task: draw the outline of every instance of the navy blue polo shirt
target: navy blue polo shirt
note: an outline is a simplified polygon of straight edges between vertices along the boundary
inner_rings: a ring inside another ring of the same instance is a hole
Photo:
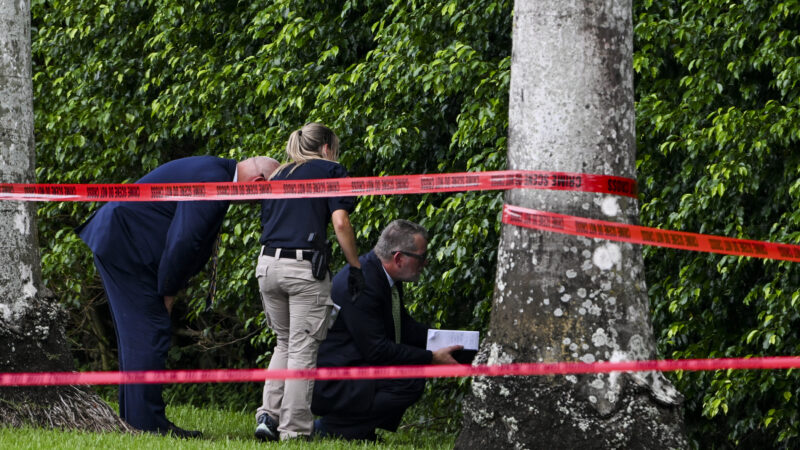
[[[309,249],[314,246],[308,242],[309,233],[315,233],[323,239],[327,238],[327,226],[334,211],[341,209],[351,213],[355,209],[356,197],[328,197],[326,198],[273,199],[262,200],[261,222],[262,226],[261,244],[274,248],[298,248]],[[274,176],[271,180],[293,180],[343,178],[348,176],[347,171],[338,163],[321,159],[314,159],[298,166],[290,165]]]

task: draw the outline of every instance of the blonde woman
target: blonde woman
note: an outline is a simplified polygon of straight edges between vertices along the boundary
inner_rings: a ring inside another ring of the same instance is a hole
[[[357,271],[348,278],[349,288],[356,296],[364,286],[354,234],[349,217],[355,206],[355,197],[328,197],[330,198],[267,199],[262,201],[261,221],[262,225],[261,248],[256,271],[267,323],[276,334],[277,342],[269,366],[269,370],[315,368],[319,345],[326,336],[328,321],[333,303],[330,297],[331,281],[326,262],[319,263],[318,258],[325,255],[328,223],[332,223],[336,237],[347,261]],[[314,380],[269,380],[265,383],[262,406],[256,412],[257,427],[255,433],[257,439],[274,441],[309,436],[313,430],[313,418],[310,407]],[[308,123],[290,135],[286,149],[290,161],[277,169],[272,176],[272,180],[322,179],[347,177],[347,171],[338,162],[339,139],[332,130],[318,123]]]

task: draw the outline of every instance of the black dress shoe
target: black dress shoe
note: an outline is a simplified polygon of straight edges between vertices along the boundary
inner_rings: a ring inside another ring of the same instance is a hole
[[[189,430],[183,429],[171,423],[166,430],[159,430],[160,434],[166,436],[170,436],[182,439],[197,439],[202,438],[203,435],[201,431],[193,430]]]
[[[260,440],[265,441],[278,441],[280,436],[278,430],[278,424],[266,413],[258,417],[257,422],[257,427],[255,431],[255,437]]]

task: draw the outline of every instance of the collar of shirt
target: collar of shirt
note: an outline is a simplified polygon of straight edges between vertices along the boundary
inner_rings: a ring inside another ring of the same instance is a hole
[[[393,279],[389,276],[388,271],[387,273],[385,269],[381,264],[381,267],[385,274],[389,283],[390,288],[392,288],[395,283]]]
[[[232,182],[237,182],[238,180],[238,164],[236,168],[235,167],[235,171]]]

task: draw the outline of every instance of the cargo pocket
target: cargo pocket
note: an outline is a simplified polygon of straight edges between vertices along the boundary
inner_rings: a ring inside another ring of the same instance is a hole
[[[308,326],[307,331],[311,337],[318,341],[324,340],[327,335],[330,322],[330,315],[334,304],[327,292],[318,294],[317,299],[316,306],[309,311],[307,318],[307,322]]]
[[[327,313],[325,322],[325,326],[328,330],[333,326],[338,316],[339,311],[341,308],[335,304],[329,294],[330,290],[329,289],[320,293],[317,297],[317,305],[327,307]]]
[[[274,331],[273,323],[271,319],[270,315],[268,311],[267,304],[268,299],[266,297],[263,292],[261,292],[260,292],[262,304],[262,308],[264,312],[265,316],[265,318],[266,326]]]
[[[271,330],[275,331],[274,330],[270,316],[266,309],[264,309],[265,319],[266,326]]]

